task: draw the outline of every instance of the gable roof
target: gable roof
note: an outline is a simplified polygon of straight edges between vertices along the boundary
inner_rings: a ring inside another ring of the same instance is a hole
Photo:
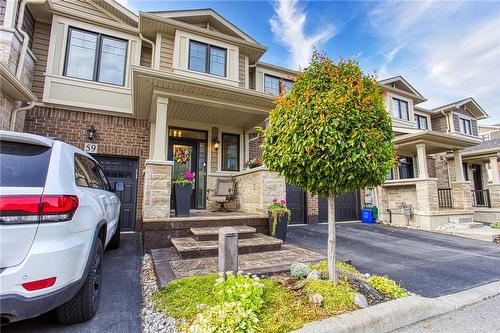
[[[90,0],[108,12],[112,15],[125,22],[134,26],[137,26],[138,22],[138,16],[128,8],[115,0]]]
[[[436,113],[447,110],[456,108],[460,108],[464,106],[470,112],[475,116],[478,120],[487,118],[488,115],[475,100],[471,97],[461,100],[432,109],[433,112]]]
[[[209,27],[219,32],[243,39],[249,42],[259,43],[251,37],[226,19],[211,8],[207,8],[205,9],[179,10],[165,11],[157,11],[149,12],[162,17],[174,19],[187,23],[199,26],[202,24],[207,27],[207,21]]]
[[[420,103],[428,100],[422,95],[405,79],[400,75],[396,76],[385,79],[378,81],[378,83],[388,88],[398,91],[404,92],[414,97],[414,100]]]

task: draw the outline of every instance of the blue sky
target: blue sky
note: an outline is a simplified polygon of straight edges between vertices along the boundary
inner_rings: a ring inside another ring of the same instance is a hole
[[[314,48],[324,52],[334,60],[340,57],[357,59],[365,71],[377,74],[380,79],[401,74],[429,101],[421,105],[425,107],[435,107],[468,97],[474,97],[491,117],[482,123],[500,123],[500,1],[407,1],[376,2],[346,1],[299,1],[291,0],[269,1],[151,1],[119,0],[135,12],[201,8],[212,8],[269,49],[261,60],[296,69],[306,65]]]

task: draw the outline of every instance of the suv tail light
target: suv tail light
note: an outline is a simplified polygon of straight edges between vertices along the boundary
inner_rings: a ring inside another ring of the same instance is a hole
[[[78,197],[73,195],[23,195],[19,196],[0,196],[0,222],[6,224],[28,223],[49,222],[58,222],[67,221],[71,219],[79,204]]]

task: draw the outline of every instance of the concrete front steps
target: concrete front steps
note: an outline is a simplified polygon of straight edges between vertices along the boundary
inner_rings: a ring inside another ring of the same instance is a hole
[[[500,229],[495,229],[490,227],[489,225],[487,226],[480,222],[474,222],[471,217],[450,217],[448,223],[438,228],[438,231],[456,236],[473,239],[487,241],[491,242],[500,237]]]
[[[200,228],[190,228],[191,237],[172,238],[171,241],[175,251],[179,254],[182,259],[186,259],[217,256],[218,252],[218,231],[220,227],[200,227]],[[256,228],[245,226],[234,226],[238,233],[238,254],[247,254],[281,250],[282,240],[259,233],[256,233]]]

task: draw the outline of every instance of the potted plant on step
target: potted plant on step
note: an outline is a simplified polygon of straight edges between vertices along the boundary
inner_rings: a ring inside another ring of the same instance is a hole
[[[191,196],[195,177],[193,173],[189,172],[185,172],[182,176],[178,177],[173,181],[175,189],[175,216],[181,217],[185,217],[189,216],[190,212],[191,202]]]
[[[278,238],[284,241],[286,241],[287,226],[290,220],[291,213],[286,204],[285,200],[278,201],[275,197],[272,202],[268,207],[269,221],[269,232],[271,236]]]

